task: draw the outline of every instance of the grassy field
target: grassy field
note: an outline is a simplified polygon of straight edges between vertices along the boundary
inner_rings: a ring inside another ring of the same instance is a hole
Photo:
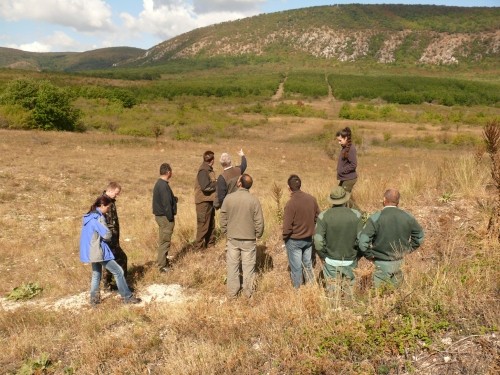
[[[444,129],[431,123],[417,124],[388,121],[334,119],[341,105],[330,98],[287,103],[316,110],[314,118],[244,111],[239,103],[212,100],[205,98],[167,104],[187,118],[201,118],[204,108],[210,108],[209,119],[217,109],[249,126],[236,126],[222,136],[200,132],[203,143],[176,136],[175,124],[156,138],[121,135],[108,131],[76,133],[0,130],[0,293],[5,296],[16,287],[36,282],[44,290],[28,302],[0,302],[0,365],[4,373],[111,374],[455,374],[492,374],[498,371],[499,340],[498,267],[500,248],[497,241],[487,236],[486,229],[494,197],[489,170],[489,160],[477,142],[452,144],[439,141],[442,134],[481,140],[481,127],[464,125]],[[361,208],[369,213],[380,208],[383,191],[389,187],[399,188],[402,194],[401,207],[412,212],[426,230],[426,242],[419,251],[406,258],[404,287],[394,293],[375,295],[371,289],[372,264],[361,260],[358,270],[355,301],[327,297],[319,285],[311,285],[296,291],[291,287],[281,237],[277,203],[272,194],[275,183],[283,192],[281,207],[287,202],[286,178],[293,172],[302,176],[303,190],[316,196],[322,209],[327,208],[326,196],[335,183],[337,146],[332,142],[335,131],[347,125],[353,127],[359,154],[359,181],[353,194]],[[241,146],[248,157],[248,173],[254,177],[253,193],[262,201],[266,223],[265,236],[258,242],[259,283],[253,299],[225,300],[224,238],[219,238],[216,247],[200,254],[189,251],[196,225],[193,192],[195,173],[205,150],[212,149],[218,158],[223,151],[235,155]],[[78,246],[81,217],[111,179],[120,182],[124,188],[117,202],[122,231],[121,242],[129,258],[130,281],[141,298],[151,285],[180,285],[185,299],[176,303],[149,302],[138,307],[126,306],[110,295],[96,310],[86,305],[63,309],[54,308],[63,299],[88,293],[91,269],[78,261]],[[171,253],[175,265],[168,275],[159,274],[154,267],[157,227],[151,212],[151,193],[162,162],[170,162],[173,168],[171,187],[180,200]],[[423,141],[408,145],[397,140],[434,138],[437,148]],[[148,117],[136,117],[147,126],[154,124],[151,104]],[[119,113],[107,120],[123,123]],[[156,114],[162,116],[160,102]]]

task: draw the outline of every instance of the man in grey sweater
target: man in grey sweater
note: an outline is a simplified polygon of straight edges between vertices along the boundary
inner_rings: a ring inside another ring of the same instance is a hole
[[[251,297],[254,287],[256,256],[256,240],[262,236],[264,229],[264,219],[261,205],[258,199],[249,192],[253,182],[252,178],[247,174],[243,174],[237,181],[238,190],[226,197],[223,202],[220,214],[220,225],[222,233],[227,236],[226,252],[227,274],[227,293],[230,298],[236,297],[241,290],[246,297]],[[240,264],[243,272],[243,285],[241,285],[239,274]]]

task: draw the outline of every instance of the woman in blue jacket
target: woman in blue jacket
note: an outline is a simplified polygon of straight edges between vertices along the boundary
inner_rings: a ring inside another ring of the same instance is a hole
[[[110,209],[111,199],[106,196],[101,195],[94,203],[91,207],[89,212],[83,216],[82,227],[80,242],[80,260],[85,263],[91,263],[92,271],[90,298],[91,305],[95,305],[100,303],[100,293],[99,288],[103,266],[113,274],[119,293],[123,298],[123,302],[135,304],[141,302],[141,299],[134,297],[128,286],[124,276],[124,271],[114,259],[114,256],[109,246],[106,242],[111,239],[111,233],[107,227],[104,215]]]

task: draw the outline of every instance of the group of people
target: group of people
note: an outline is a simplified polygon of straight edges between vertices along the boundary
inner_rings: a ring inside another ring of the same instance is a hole
[[[101,303],[100,284],[104,268],[104,288],[109,289],[117,289],[122,298],[124,303],[133,304],[141,303],[141,299],[134,296],[126,281],[127,271],[127,257],[120,245],[119,238],[120,231],[119,222],[115,201],[121,190],[121,186],[115,182],[110,182],[104,192],[94,201],[87,214],[83,215],[80,243],[80,260],[85,263],[90,263],[92,268],[90,296],[90,302],[93,307]],[[114,277],[115,284],[111,284]]]
[[[287,180],[290,197],[284,209],[283,230],[283,240],[287,253],[293,287],[298,288],[304,283],[315,280],[312,264],[314,250],[322,262],[322,271],[327,291],[339,290],[351,294],[355,279],[354,271],[360,258],[364,257],[374,263],[373,283],[376,288],[388,285],[395,287],[400,285],[403,279],[401,268],[404,255],[418,248],[424,239],[423,229],[411,214],[398,208],[400,193],[395,189],[388,189],[384,194],[383,209],[371,214],[365,224],[351,193],[357,180],[357,156],[350,129],[346,127],[335,134],[341,147],[337,167],[338,186],[334,187],[328,197],[331,207],[321,212],[316,199],[301,190],[301,178],[294,173]],[[264,234],[264,218],[260,201],[249,191],[253,183],[252,177],[246,173],[247,159],[240,149],[241,164],[233,167],[229,153],[221,154],[220,161],[223,171],[216,179],[214,170],[215,154],[211,151],[206,151],[196,176],[194,187],[197,226],[194,249],[203,250],[215,245],[215,210],[220,209],[220,230],[226,237],[227,295],[232,298],[242,294],[250,298],[254,290],[257,240]],[[104,288],[111,288],[113,275],[117,288],[125,303],[139,303],[140,299],[134,296],[126,282],[127,258],[119,243],[119,225],[115,201],[121,190],[121,186],[112,181],[84,217],[80,245],[81,261],[93,264],[90,296],[92,305],[99,304],[99,285],[103,266],[106,271],[104,278]],[[169,271],[168,255],[177,212],[177,199],[169,184],[173,169],[167,162],[160,166],[160,176],[153,188],[152,210],[159,228],[157,262],[159,272],[164,273]],[[240,279],[240,269],[244,275]]]
[[[260,203],[257,198],[248,192],[253,183],[252,177],[245,173],[247,162],[244,152],[240,150],[238,154],[241,158],[241,165],[233,166],[231,158],[228,153],[221,154],[220,161],[223,171],[216,179],[213,167],[215,160],[215,154],[211,151],[204,152],[202,162],[197,172],[194,188],[197,227],[193,250],[202,251],[215,245],[215,210],[220,208],[220,225],[222,233],[228,237],[226,253],[228,294],[232,297],[237,296],[241,289],[248,296],[252,294],[255,271],[256,255],[256,239],[262,236],[264,229],[264,219]],[[174,195],[168,183],[172,175],[172,170],[169,164],[165,163],[160,166],[160,176],[153,190],[153,212],[159,228],[157,263],[160,273],[168,272],[170,266],[168,260],[168,254],[177,211],[177,199]],[[239,272],[241,266],[243,273],[243,283],[240,283]]]
[[[424,236],[423,229],[411,214],[398,208],[400,197],[400,193],[395,189],[386,189],[383,199],[383,209],[374,213],[363,223],[362,214],[352,198],[352,190],[357,180],[357,156],[350,129],[347,127],[336,133],[337,140],[341,147],[337,167],[338,186],[334,187],[327,198],[331,206],[321,213],[314,197],[301,191],[301,181],[298,175],[291,175],[287,181],[291,197],[284,209],[283,237],[288,257],[292,282],[295,288],[314,279],[312,267],[312,252],[314,248],[322,262],[322,271],[326,288],[330,292],[336,291],[351,296],[355,278],[354,270],[360,258],[364,257],[374,263],[373,283],[376,289],[386,286],[396,288],[403,282],[402,266],[404,255],[415,250],[422,244]]]

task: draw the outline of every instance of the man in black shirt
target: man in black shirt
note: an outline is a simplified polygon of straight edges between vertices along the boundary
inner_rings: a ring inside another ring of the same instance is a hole
[[[157,181],[154,187],[153,192],[152,210],[159,228],[158,250],[157,257],[157,264],[160,272],[164,273],[168,271],[169,266],[167,258],[171,243],[171,239],[175,224],[175,216],[177,212],[177,197],[175,197],[169,185],[169,181],[172,176],[172,167],[167,163],[163,163],[160,167],[160,177]]]

